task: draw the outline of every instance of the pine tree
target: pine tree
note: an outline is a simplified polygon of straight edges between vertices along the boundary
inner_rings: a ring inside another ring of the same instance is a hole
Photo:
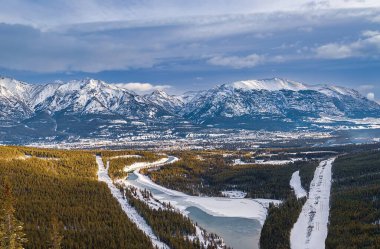
[[[23,244],[27,242],[27,240],[23,231],[23,223],[17,220],[15,216],[14,199],[12,193],[11,185],[6,178],[3,185],[3,198],[1,207],[0,220],[0,249],[20,249],[24,248]]]
[[[62,225],[58,220],[57,216],[53,214],[52,216],[51,225],[52,226],[51,229],[51,244],[50,249],[60,249],[63,238],[63,237],[61,234],[61,229]]]

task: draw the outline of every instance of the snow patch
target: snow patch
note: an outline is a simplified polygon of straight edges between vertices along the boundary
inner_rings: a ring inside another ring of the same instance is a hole
[[[299,170],[293,173],[290,181],[290,185],[294,192],[297,198],[302,198],[307,196],[307,194],[306,190],[302,187],[301,182],[300,176],[299,174]]]

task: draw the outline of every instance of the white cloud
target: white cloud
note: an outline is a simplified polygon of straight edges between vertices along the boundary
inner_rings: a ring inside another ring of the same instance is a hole
[[[296,0],[275,1],[243,0],[238,1],[220,0],[209,1],[203,0],[186,1],[182,0],[149,0],[145,1],[99,0],[78,1],[66,0],[46,1],[4,0],[1,5],[0,18],[0,33],[4,39],[0,39],[1,68],[45,73],[78,71],[86,73],[117,70],[129,70],[148,68],[180,67],[182,62],[205,62],[205,57],[209,64],[239,68],[251,68],[259,65],[293,60],[312,59],[316,56],[311,50],[302,50],[301,46],[312,47],[318,40],[317,34],[320,29],[335,28],[335,23],[351,22],[358,20],[369,20],[380,13],[377,9],[355,10],[324,9],[312,11],[303,9],[296,11],[306,1]],[[346,58],[356,55],[354,49],[348,44],[333,43],[321,48],[320,57]],[[273,50],[281,39],[289,40],[294,41],[302,41],[293,48],[284,48],[280,55]],[[338,8],[346,7],[337,0],[333,0],[329,5]],[[362,39],[372,40],[374,33],[363,33]],[[306,35],[299,35],[300,30],[311,31]],[[8,23],[21,23],[28,26],[6,24]],[[350,1],[348,5],[357,3]]]
[[[375,23],[380,23],[380,15],[378,15],[374,17],[370,20]]]
[[[263,62],[263,57],[259,55],[255,54],[252,54],[244,57],[234,56],[215,56],[208,60],[208,63],[212,65],[230,67],[239,69],[242,68],[250,68],[254,67]]]
[[[131,91],[140,92],[150,92],[156,90],[162,90],[167,89],[171,87],[170,85],[153,85],[149,83],[144,83],[134,82],[132,83],[115,83],[114,85],[118,86],[118,87],[126,89]]]
[[[335,59],[341,59],[353,57],[369,57],[378,56],[380,52],[380,32],[372,30],[367,30],[362,32],[362,34],[359,40],[349,43],[331,43],[320,46],[315,49],[316,56],[320,58]]]
[[[360,85],[359,88],[361,91],[367,91],[371,90],[375,88],[375,86],[370,84],[366,84],[368,85]]]
[[[366,30],[362,32],[362,36],[365,37],[372,38],[370,37],[375,37],[380,35],[380,31],[368,30]]]
[[[374,101],[375,99],[375,94],[373,92],[369,92],[367,95],[367,98],[370,100]]]
[[[380,2],[377,0],[357,1],[337,0],[315,0],[311,1],[299,0],[268,0],[264,1],[260,0],[194,0],[190,1],[186,0],[154,0],[136,1],[114,0],[88,0],[84,1],[72,0],[41,0],[37,1],[23,0],[3,0],[1,3],[0,22],[31,25],[44,28],[48,27],[81,23],[142,20],[157,20],[199,16],[212,16],[238,14],[266,13],[306,11],[310,13],[310,9],[326,10],[337,9],[359,9],[380,7]]]
[[[352,48],[349,46],[332,43],[330,44],[324,45],[317,48],[316,51],[318,57],[322,58],[341,59],[351,57],[353,54]]]

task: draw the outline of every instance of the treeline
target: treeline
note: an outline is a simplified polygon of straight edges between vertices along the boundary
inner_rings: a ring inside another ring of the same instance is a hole
[[[262,229],[260,237],[260,249],[290,249],[290,232],[298,218],[301,211],[302,207],[307,198],[297,199],[293,196],[289,196],[284,202],[277,206],[271,203],[268,210],[268,214],[265,222]]]
[[[333,166],[333,180],[331,196],[331,201],[330,218],[326,243],[326,248],[330,249],[341,248],[353,249],[360,248],[366,248],[371,249],[380,248],[380,151],[377,150],[347,155],[339,157],[335,162]]]
[[[154,153],[149,151],[131,150],[101,150],[99,151],[95,151],[96,153],[101,155],[104,158],[108,158],[112,157],[123,156],[138,155],[148,159],[153,158],[157,155]]]
[[[18,153],[14,153],[14,148],[0,147],[0,155],[8,154],[16,155],[15,159],[0,159],[0,183],[4,184],[6,177],[12,187],[12,193],[14,200],[15,219],[21,222],[27,241],[23,246],[28,249],[37,249],[52,248],[52,237],[56,238],[62,248],[137,248],[152,248],[149,238],[133,224],[123,212],[118,203],[113,197],[105,184],[97,181],[97,168],[94,155],[90,152],[49,150],[24,148],[16,149],[21,155],[27,153],[43,158],[39,159],[35,157],[27,159],[18,159]],[[44,157],[60,158],[58,160],[48,160]]]
[[[201,243],[198,238],[194,238],[196,234],[196,229],[191,220],[174,209],[170,208],[170,204],[165,208],[152,209],[146,203],[136,198],[136,189],[132,188],[133,189],[125,189],[124,192],[127,199],[131,206],[133,206],[146,221],[158,238],[171,248],[178,249],[206,249]],[[217,245],[208,244],[207,249],[217,249]],[[143,195],[150,199],[151,194],[146,190]]]
[[[201,160],[197,159],[196,154],[187,152],[180,155],[181,160],[170,165],[162,167],[156,170],[150,170],[143,171],[150,176],[152,180],[163,186],[193,195],[199,195],[220,196],[220,191],[236,189],[247,192],[247,197],[256,198],[284,199],[292,193],[289,182],[294,171],[300,170],[300,174],[302,182],[310,182],[313,177],[315,169],[319,161],[296,162],[285,165],[240,165],[230,166],[221,155],[217,155],[206,157]],[[308,189],[308,184],[304,184],[306,189]]]

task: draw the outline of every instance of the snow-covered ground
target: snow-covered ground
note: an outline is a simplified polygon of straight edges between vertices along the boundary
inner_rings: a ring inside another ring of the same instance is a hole
[[[330,201],[330,194],[332,174],[331,172],[333,161],[334,163],[335,157],[327,160],[322,161],[316,169],[314,175],[314,177],[310,185],[310,190],[308,198],[302,209],[301,213],[297,221],[291,231],[290,239],[291,249],[325,249],[325,242],[327,235]]]
[[[233,190],[235,191],[221,191],[221,194],[225,197],[236,199],[246,198],[244,197],[248,194],[245,192],[241,191],[237,191]]]
[[[141,155],[118,155],[120,156],[116,156],[110,157],[110,159],[125,158],[141,158]]]
[[[301,182],[300,176],[299,174],[299,170],[293,173],[290,181],[290,185],[292,189],[293,189],[295,194],[297,198],[301,198],[307,196],[307,194],[306,190],[302,187]]]
[[[112,194],[118,201],[122,208],[122,209],[127,215],[132,222],[136,224],[139,229],[143,231],[147,235],[148,235],[151,240],[153,245],[163,249],[169,249],[169,247],[164,243],[160,241],[154,233],[151,228],[132,206],[130,206],[128,202],[120,191],[113,183],[111,179],[108,174],[108,164],[106,169],[105,168],[101,157],[97,155],[96,160],[98,167],[98,180],[106,183]]]

